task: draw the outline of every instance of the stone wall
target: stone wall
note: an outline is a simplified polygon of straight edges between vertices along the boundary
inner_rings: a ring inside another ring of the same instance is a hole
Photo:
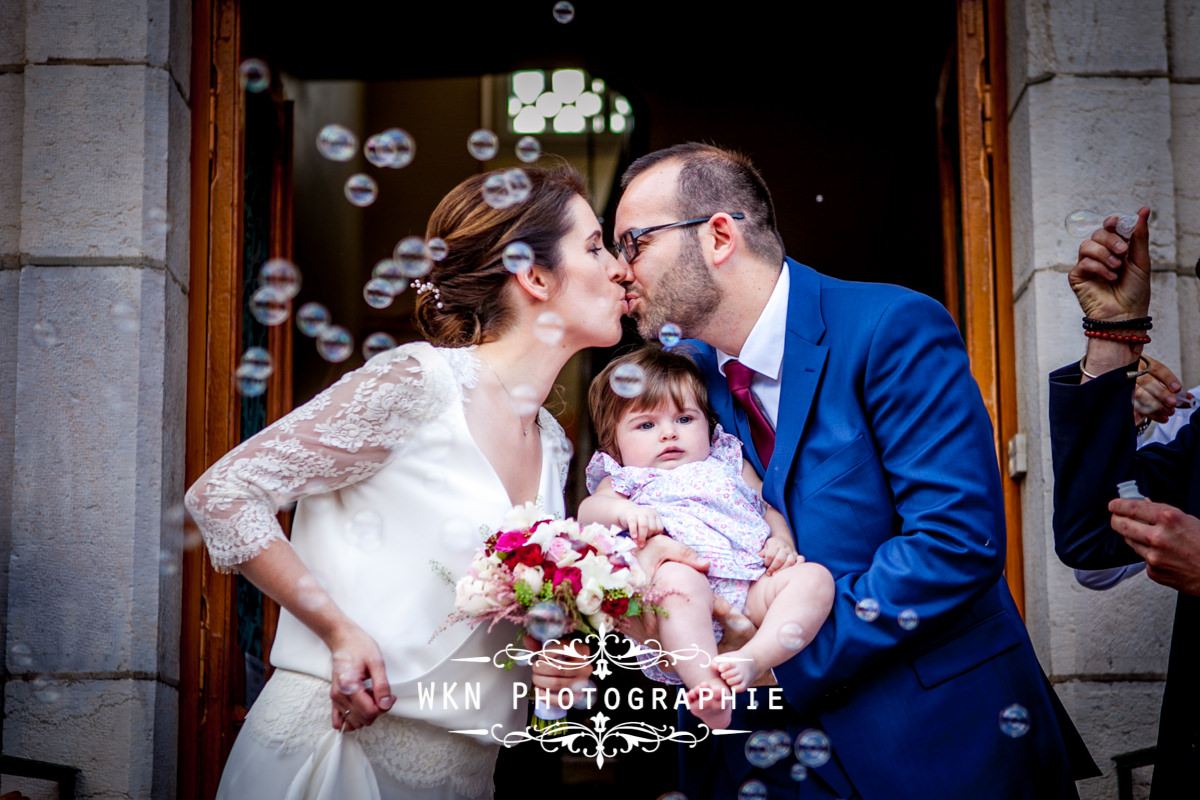
[[[1022,489],[1028,624],[1040,657],[1106,776],[1080,784],[1083,798],[1116,797],[1113,755],[1154,745],[1174,607],[1174,593],[1140,576],[1104,594],[1082,588],[1054,554],[1052,527],[1052,472],[1048,428],[1048,372],[1081,357],[1085,345],[1078,308],[1064,274],[1076,263],[1078,241],[1067,234],[1062,220],[1075,209],[1130,213],[1145,204],[1153,208],[1152,228],[1154,341],[1147,352],[1175,368],[1187,387],[1200,382],[1200,304],[1192,268],[1200,249],[1200,1],[1162,0],[1134,4],[1112,0],[1070,0],[1052,3],[1012,0],[1007,5],[1014,276],[1021,429],[1029,438],[1030,468]],[[1149,769],[1135,777],[1144,797]]]
[[[102,3],[56,0],[32,3],[0,1],[0,313],[10,330],[0,341],[0,555],[0,620],[6,618],[3,753],[81,768],[80,797],[175,797],[180,623],[179,540],[171,506],[182,495],[188,263],[191,11],[188,0],[130,0]],[[6,778],[0,792],[21,788],[33,798],[46,795],[47,785]]]

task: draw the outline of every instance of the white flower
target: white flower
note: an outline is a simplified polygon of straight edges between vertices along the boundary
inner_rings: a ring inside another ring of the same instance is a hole
[[[625,587],[627,572],[623,570],[621,575],[614,576],[612,566],[606,557],[589,552],[584,558],[577,562],[576,566],[580,569],[582,584],[585,590],[591,585],[595,585],[603,589],[620,589]]]
[[[513,573],[515,580],[520,580],[525,582],[529,587],[532,593],[536,595],[541,591],[544,580],[544,573],[541,566],[529,566],[522,564],[517,564],[514,568]]]
[[[484,581],[465,575],[456,586],[456,607],[468,614],[477,615],[489,610],[501,606],[486,594],[487,585]]]
[[[500,530],[511,531],[527,530],[535,523],[541,520],[550,518],[545,512],[540,510],[530,501],[522,505],[513,507],[506,515]]]
[[[606,613],[600,612],[587,615],[589,622],[596,631],[611,631],[615,630],[615,621],[612,616]]]
[[[581,591],[576,598],[577,607],[582,614],[590,616],[599,612],[604,596],[604,590],[595,583],[590,585],[585,582]]]

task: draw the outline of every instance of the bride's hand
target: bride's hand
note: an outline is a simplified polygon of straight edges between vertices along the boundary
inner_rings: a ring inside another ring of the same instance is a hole
[[[340,633],[331,644],[332,658],[332,676],[330,693],[332,702],[332,725],[336,729],[348,732],[372,724],[377,717],[391,708],[395,700],[390,691],[382,654],[376,642],[362,629],[355,626]]]

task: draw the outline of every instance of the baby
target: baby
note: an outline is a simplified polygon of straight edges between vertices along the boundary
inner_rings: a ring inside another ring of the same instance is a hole
[[[742,456],[741,443],[716,425],[701,373],[688,357],[649,345],[611,362],[591,384],[588,403],[601,448],[587,466],[588,497],[579,505],[579,520],[626,528],[641,546],[649,536],[664,533],[692,548],[711,563],[707,576],[681,563],[666,562],[656,571],[655,585],[670,592],[660,604],[667,615],[658,622],[661,645],[670,652],[696,646],[708,654],[707,665],[696,659],[681,659],[675,666],[693,712],[711,728],[727,728],[732,712],[722,698],[745,689],[761,674],[789,659],[810,640],[830,613],[834,592],[833,578],[825,567],[805,562],[796,554],[794,538],[781,514],[762,501],[761,480]],[[714,595],[723,598],[757,624],[758,632],[741,647],[716,658],[717,636],[712,619]],[[635,364],[645,372],[645,390],[634,398],[621,397],[609,388],[609,376],[623,364]]]

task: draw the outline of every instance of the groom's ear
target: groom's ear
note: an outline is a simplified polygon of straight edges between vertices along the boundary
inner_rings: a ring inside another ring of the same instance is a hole
[[[711,251],[714,266],[720,266],[730,257],[740,244],[740,232],[736,227],[736,223],[727,212],[719,212],[712,217],[709,224],[711,235]]]
[[[537,300],[544,301],[549,300],[552,279],[550,270],[536,264],[524,272],[515,273],[514,277],[519,288]]]

